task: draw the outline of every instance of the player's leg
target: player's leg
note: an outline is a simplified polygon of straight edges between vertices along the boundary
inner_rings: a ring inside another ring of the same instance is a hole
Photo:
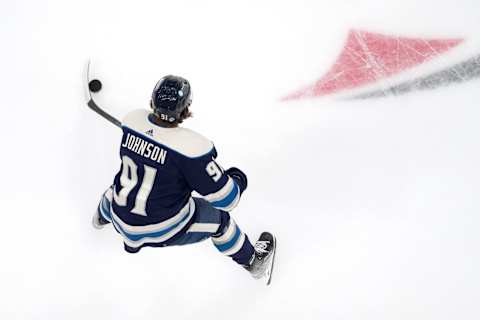
[[[275,251],[275,237],[271,234],[265,231],[259,238],[254,247],[249,240],[248,236],[243,232],[228,212],[222,211],[215,208],[208,202],[203,199],[195,198],[196,209],[194,221],[188,230],[180,238],[176,240],[176,244],[181,245],[198,242],[210,237],[215,246],[220,252],[229,257],[242,266],[251,273],[254,278],[260,278],[266,275],[269,283],[273,263]]]
[[[211,236],[213,243],[218,250],[229,257],[249,271],[252,276],[257,279],[267,277],[267,284],[270,284],[271,276],[275,255],[276,241],[274,236],[268,232],[263,232],[253,247],[248,238],[237,225],[227,212],[221,211],[221,223],[217,233]]]
[[[253,248],[248,238],[241,230],[236,223],[227,212],[221,211],[221,217],[222,221],[218,232],[211,237],[212,241],[219,251],[228,256],[249,271],[254,278],[258,279],[263,277],[267,277],[267,284],[270,283],[274,259],[276,244],[275,236],[268,232],[263,232]]]
[[[231,258],[242,266],[248,266],[254,254],[254,249],[248,238],[240,229],[235,222],[230,216],[228,212],[222,211],[215,208],[207,201],[201,198],[194,198],[196,208],[195,209],[194,221],[186,232],[176,237],[173,241],[169,241],[167,245],[186,245],[202,241],[211,238],[218,250]]]
[[[253,246],[249,240],[248,236],[243,232],[234,220],[227,212],[220,211],[221,217],[221,223],[216,233],[211,236],[212,242],[219,251],[225,255],[231,257],[234,261],[243,266],[247,266],[251,264],[255,252]]]
[[[107,224],[111,223],[111,215],[110,210],[111,202],[113,198],[113,191],[112,187],[109,187],[102,196],[102,197],[95,213],[92,219],[92,225],[97,229],[101,229]]]

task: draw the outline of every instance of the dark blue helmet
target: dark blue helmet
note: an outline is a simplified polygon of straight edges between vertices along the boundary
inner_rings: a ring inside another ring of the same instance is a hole
[[[181,77],[171,75],[167,75],[158,81],[152,93],[152,101],[151,106],[154,111],[161,119],[172,123],[179,119],[183,111],[190,106],[192,99],[191,88],[189,82],[185,79]]]

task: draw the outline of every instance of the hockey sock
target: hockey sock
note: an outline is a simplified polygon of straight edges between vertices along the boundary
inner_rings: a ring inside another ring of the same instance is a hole
[[[254,253],[254,249],[248,238],[237,225],[233,219],[229,217],[228,213],[224,212],[225,215],[222,218],[222,226],[219,228],[220,232],[211,237],[214,244],[220,252],[230,257],[239,264],[244,266],[249,264],[251,258]]]

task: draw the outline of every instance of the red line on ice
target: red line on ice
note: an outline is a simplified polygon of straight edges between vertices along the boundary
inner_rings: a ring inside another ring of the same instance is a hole
[[[343,90],[356,88],[386,78],[423,63],[444,53],[463,42],[463,39],[430,40],[424,39],[388,36],[380,34],[356,30],[351,30],[343,50],[332,68],[320,79],[312,85],[297,91],[283,98],[283,100],[290,100],[322,96],[335,93]]]

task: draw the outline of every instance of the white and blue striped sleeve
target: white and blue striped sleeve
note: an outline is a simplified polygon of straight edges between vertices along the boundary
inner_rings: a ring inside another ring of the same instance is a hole
[[[224,172],[223,168],[215,161],[217,154],[214,147],[210,152],[200,157],[186,159],[181,168],[183,172],[188,184],[192,190],[194,190],[200,194],[216,208],[225,211],[230,211],[234,209],[239,202],[241,194],[238,184]]]

